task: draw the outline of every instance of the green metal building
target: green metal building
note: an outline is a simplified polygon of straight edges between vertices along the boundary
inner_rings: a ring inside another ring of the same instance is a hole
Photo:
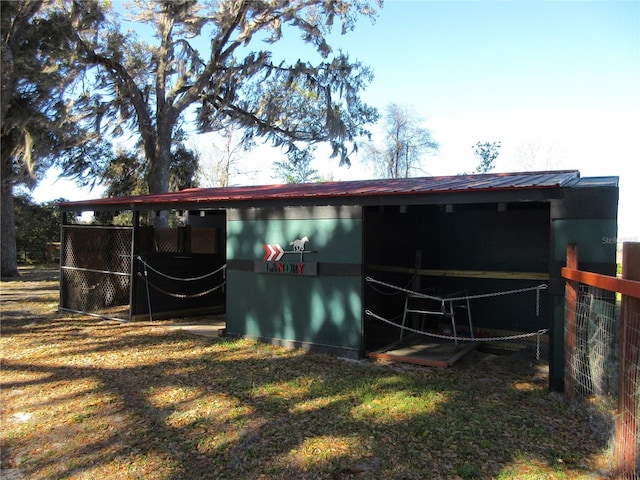
[[[61,203],[69,221],[63,227],[61,254],[61,309],[95,312],[110,307],[103,292],[101,300],[86,305],[77,303],[100,284],[119,285],[120,303],[127,302],[127,321],[151,314],[203,313],[216,307],[226,312],[226,335],[249,337],[284,345],[321,351],[358,359],[398,336],[398,329],[368,314],[373,311],[382,318],[399,318],[407,296],[380,285],[396,285],[411,291],[466,292],[471,295],[519,290],[530,291],[522,295],[496,295],[472,300],[473,328],[485,332],[532,332],[549,328],[550,385],[562,390],[563,366],[564,283],[560,276],[567,243],[578,243],[582,269],[615,275],[617,222],[618,177],[582,178],[576,170],[382,180],[188,190],[167,194]],[[80,240],[115,227],[106,221],[100,226],[75,226],[71,220],[78,211],[98,211],[99,217],[112,218],[115,212],[131,211],[131,224],[118,250],[119,264],[113,267],[113,240],[105,240],[101,252],[81,253],[89,247]],[[169,295],[171,278],[201,278],[199,288],[207,293],[205,273],[226,265],[226,286],[209,295],[190,295],[196,284],[184,288],[181,295]],[[178,212],[184,224],[172,232],[155,231],[143,222],[161,209]],[[150,289],[152,271],[165,272]],[[163,247],[160,240],[169,238],[170,247]],[[118,282],[105,280],[117,273]],[[529,290],[544,283],[546,289]]]

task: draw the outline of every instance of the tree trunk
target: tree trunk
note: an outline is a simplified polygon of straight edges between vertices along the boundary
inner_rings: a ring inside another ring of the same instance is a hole
[[[15,221],[14,200],[11,182],[2,181],[1,184],[1,223],[0,227],[1,243],[1,277],[18,277],[16,240],[15,233]]]
[[[3,151],[0,179],[1,183],[0,206],[1,221],[0,226],[0,249],[1,253],[0,268],[0,274],[2,278],[19,276],[17,268],[17,256],[15,234],[15,222],[14,203],[12,185],[10,181],[12,166],[10,157]],[[13,92],[14,82],[14,73],[13,54],[10,48],[2,42],[2,61],[1,84],[0,127],[4,133],[4,122]]]
[[[7,46],[2,43],[1,54],[2,68],[0,72],[1,83],[0,106],[0,127],[4,126],[5,119],[13,92],[14,84],[14,70],[13,53],[8,46]]]
[[[170,149],[165,152],[158,152],[153,161],[149,163],[148,185],[149,189],[149,194],[159,194],[168,192],[169,184],[169,169],[171,156],[170,153]]]
[[[169,172],[171,160],[171,136],[169,132],[159,131],[155,141],[155,146],[152,160],[147,154],[147,160],[149,164],[148,185],[150,194],[154,194],[167,193],[169,189]],[[159,228],[166,228],[168,225],[168,210],[162,210],[152,217],[154,227]]]

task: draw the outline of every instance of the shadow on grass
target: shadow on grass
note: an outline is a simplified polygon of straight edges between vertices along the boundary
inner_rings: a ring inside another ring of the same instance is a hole
[[[0,278],[0,283],[13,282],[38,282],[59,281],[59,266],[52,264],[50,265],[37,265],[19,266],[18,268],[19,276],[15,277],[4,277]]]
[[[33,321],[28,315],[12,317],[2,338],[3,356],[1,391],[3,408],[2,466],[27,478],[144,478],[148,479],[263,478],[391,479],[434,478],[593,478],[588,470],[604,448],[591,433],[583,417],[554,394],[548,392],[544,366],[535,362],[532,354],[499,357],[476,352],[451,369],[442,370],[411,366],[347,361],[328,356],[302,353],[240,339],[205,339],[159,327],[115,323],[87,317],[54,315]]]
[[[38,375],[40,380],[3,382],[2,391],[31,388],[50,390],[55,398],[28,405],[27,411],[69,410],[78,402],[81,410],[57,426],[54,418],[34,439],[35,451],[48,452],[21,463],[24,474],[36,476],[53,470],[56,476],[71,476],[94,471],[98,465],[131,464],[143,469],[146,457],[163,464],[153,478],[282,478],[326,478],[357,473],[360,478],[417,478],[459,475],[463,478],[493,478],[515,460],[531,461],[544,471],[580,470],[579,462],[597,453],[597,445],[590,445],[587,426],[580,427],[565,406],[545,393],[514,389],[515,378],[511,386],[490,382],[465,382],[462,388],[445,376],[451,371],[408,371],[399,373],[392,368],[349,364],[329,357],[303,354],[281,358],[275,350],[239,340],[227,342],[220,340],[210,343],[218,348],[193,358],[161,360],[146,365],[114,367],[4,362],[5,375],[25,373]],[[110,349],[131,357],[135,350],[173,347],[186,349],[203,342],[178,335],[156,336],[111,344]],[[67,452],[62,459],[51,451],[59,427],[69,423],[80,430],[55,451]],[[89,380],[90,387],[60,395],[58,385]],[[10,455],[20,442],[3,438],[3,455]],[[571,437],[584,439],[581,445],[570,444]]]

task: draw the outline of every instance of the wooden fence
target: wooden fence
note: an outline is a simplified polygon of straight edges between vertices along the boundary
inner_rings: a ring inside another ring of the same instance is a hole
[[[613,298],[617,308],[616,298],[620,298],[617,346],[618,373],[617,378],[617,411],[615,417],[614,471],[615,478],[638,478],[639,448],[640,406],[640,243],[624,243],[623,248],[622,278],[578,270],[578,245],[568,244],[566,266],[562,270],[562,277],[566,279],[565,296],[565,368],[564,393],[566,400],[573,401],[578,390],[576,383],[577,376],[582,373],[577,371],[579,348],[578,322],[581,285],[586,285],[608,292],[614,292]]]

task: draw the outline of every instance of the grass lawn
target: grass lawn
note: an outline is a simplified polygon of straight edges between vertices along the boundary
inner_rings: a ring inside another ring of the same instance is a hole
[[[357,362],[276,347],[242,339],[208,338],[169,328],[161,323],[120,323],[57,311],[58,285],[56,272],[24,269],[22,280],[1,282],[2,313],[0,391],[2,479],[12,479],[426,479],[604,479],[609,463],[607,446],[593,434],[582,410],[565,403],[560,395],[548,391],[547,364],[529,352],[498,356],[474,351],[450,369],[365,361]]]

